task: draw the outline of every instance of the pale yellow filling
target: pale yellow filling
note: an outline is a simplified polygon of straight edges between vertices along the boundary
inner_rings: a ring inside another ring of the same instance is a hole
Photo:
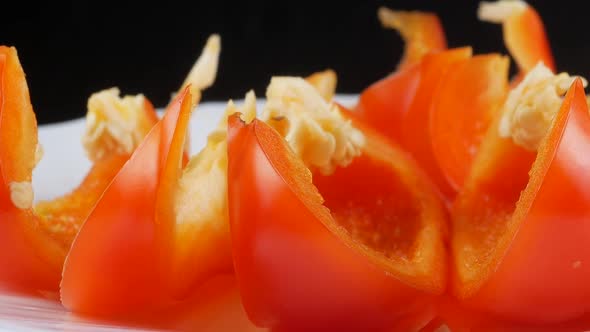
[[[23,181],[25,182],[12,182],[9,184],[10,196],[12,202],[14,206],[20,209],[28,209],[32,207],[34,196],[33,190],[31,182]]]
[[[142,95],[119,97],[120,91],[116,88],[111,88],[92,94],[88,101],[88,112],[86,118],[86,130],[82,138],[82,142],[89,158],[94,161],[99,160],[109,155],[118,154],[130,154],[144,138],[150,128],[144,128],[143,124],[145,120],[145,97]]]
[[[503,113],[499,127],[499,133],[501,137],[511,137],[516,144],[532,151],[536,151],[541,141],[547,134],[563,101],[564,96],[576,77],[565,73],[555,74],[540,62],[527,74],[521,83],[510,92],[503,107]]]
[[[338,167],[346,167],[353,159],[359,155],[365,140],[363,134],[353,126],[350,120],[343,117],[336,105],[326,102],[314,87],[300,77],[273,77],[267,89],[267,102],[260,119],[274,128],[283,136],[296,155],[301,158],[310,169],[317,169],[323,174],[331,174]]]
[[[484,1],[480,2],[477,13],[479,20],[486,22],[495,23],[500,24],[504,22],[509,18],[522,12],[526,9],[528,5],[526,2],[519,0],[498,0],[500,1],[490,2]]]
[[[181,225],[190,222],[196,222],[203,223],[221,218],[227,221],[227,118],[236,112],[240,112],[244,121],[249,122],[256,117],[256,97],[251,90],[246,96],[244,104],[240,107],[236,107],[234,103],[230,101],[223,116],[215,130],[209,134],[206,145],[198,154],[193,157],[185,168],[179,181],[175,211],[177,219],[177,224]],[[212,223],[224,228],[225,222]]]

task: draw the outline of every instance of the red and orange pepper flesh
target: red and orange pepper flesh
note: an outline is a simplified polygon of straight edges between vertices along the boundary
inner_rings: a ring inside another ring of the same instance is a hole
[[[35,117],[30,102],[26,80],[15,49],[3,46],[0,48],[2,67],[1,73],[2,81],[0,97],[3,101],[0,117],[0,168],[2,175],[2,194],[0,198],[1,227],[5,228],[1,233],[4,249],[0,261],[3,267],[0,271],[0,285],[9,289],[29,292],[58,290],[63,262],[70,245],[77,231],[109,182],[129,156],[113,153],[93,160],[94,164],[83,182],[71,193],[47,202],[41,202],[33,208],[33,189],[31,185],[32,170],[42,155],[37,139],[37,127]],[[157,121],[154,109],[146,98],[142,110],[145,121],[144,125],[149,126]]]
[[[192,106],[192,97],[187,88],[171,102],[163,119],[156,124],[107,188],[75,239],[64,266],[61,287],[61,302],[68,308],[76,312],[92,314],[107,314],[127,312],[131,310],[141,311],[169,305],[167,263],[165,259],[169,257],[171,230],[175,220],[170,218],[171,208],[167,201],[171,195],[169,178],[180,172],[185,137]]]
[[[415,90],[411,92],[412,96],[406,95],[408,101],[402,106],[406,108],[380,108],[378,103],[369,104],[363,101],[363,95],[370,96],[371,87],[362,94],[360,103],[356,110],[361,118],[377,129],[384,135],[398,143],[416,159],[435,183],[445,198],[450,201],[455,196],[455,191],[448,182],[437,163],[433,149],[429,125],[431,113],[431,102],[441,79],[453,64],[470,59],[472,49],[465,47],[425,55],[420,64],[415,67],[412,75],[418,76]],[[404,76],[408,73],[397,73],[395,84],[399,84],[400,91],[405,91],[406,82],[416,77]],[[392,93],[382,90],[385,98],[398,97],[396,93]],[[362,105],[370,105],[370,108]]]
[[[576,80],[566,95],[552,128],[541,144],[536,154],[518,146],[508,139],[498,137],[497,126],[492,126],[481,148],[470,175],[453,208],[452,261],[452,292],[465,306],[523,324],[551,324],[575,320],[590,310],[590,270],[586,263],[590,257],[590,250],[588,246],[590,213],[588,209],[590,197],[584,169],[590,162],[581,151],[590,148],[590,117],[581,79]]]
[[[389,328],[410,316],[422,322],[431,318],[420,317],[419,313],[431,310],[434,296],[443,292],[446,282],[446,260],[444,252],[446,213],[435,189],[403,152],[367,127],[354,120],[367,136],[367,142],[361,155],[346,167],[337,169],[333,175],[314,174],[312,184],[311,173],[291,151],[282,137],[266,124],[258,120],[246,125],[237,114],[229,119],[228,150],[229,160],[228,171],[230,220],[235,269],[244,306],[251,320],[257,325],[282,331],[314,328],[345,329]]]
[[[402,138],[400,145],[416,159],[418,163],[426,172],[439,189],[448,202],[454,197],[455,191],[448,182],[437,163],[433,150],[431,134],[429,127],[431,112],[430,113],[432,99],[441,79],[448,71],[453,64],[469,59],[471,56],[471,48],[466,47],[444,51],[439,53],[426,55],[421,64],[421,76],[420,83],[413,100],[401,124]]]
[[[164,118],[155,126],[113,180],[78,234],[66,261],[61,286],[61,301],[67,308],[79,314],[91,315],[126,323],[139,324],[143,326],[205,331],[251,331],[258,330],[247,318],[243,310],[235,282],[233,277],[213,274],[178,297],[176,281],[179,277],[172,274],[189,272],[172,268],[175,247],[174,226],[176,218],[173,206],[176,188],[182,169],[181,163],[184,156],[184,145],[193,99],[188,87],[169,106]],[[209,251],[209,255],[216,256],[221,252]]]
[[[449,183],[457,192],[462,187],[463,183],[469,172],[484,135],[500,109],[506,97],[508,89],[508,58],[495,54],[475,55],[477,56],[452,64],[446,75],[441,78],[432,98],[428,125],[433,150],[436,162]]]
[[[414,12],[392,11],[386,8],[380,8],[378,14],[383,25],[387,27],[397,29],[406,43],[406,48],[396,71],[385,78],[373,84],[363,91],[355,108],[368,122],[387,136],[397,139],[401,139],[401,124],[409,108],[420,82],[420,65],[422,58],[425,54],[438,52],[446,49],[446,41],[443,28],[438,18],[435,14],[423,12]]]
[[[397,70],[404,70],[413,66],[419,63],[424,55],[429,53],[441,51],[447,49],[447,43],[443,27],[437,15],[432,13],[416,11],[401,11],[391,10],[385,7],[381,7],[378,11],[378,17],[383,27],[397,30],[406,44],[403,56],[398,66]]]
[[[515,83],[518,83],[526,73],[533,69],[536,64],[541,60],[551,71],[556,72],[556,66],[542,20],[536,10],[531,6],[525,2],[520,0],[511,1],[507,0],[500,0],[493,2],[482,2],[478,10],[478,17],[482,20],[502,24],[504,42],[509,52],[514,59],[520,71]]]
[[[64,249],[60,247],[46,234],[38,229],[37,222],[30,207],[32,203],[32,190],[31,186],[32,172],[36,162],[37,136],[36,121],[29,98],[27,83],[15,49],[2,46],[0,52],[0,174],[2,182],[0,184],[0,242],[2,246],[0,253],[0,284],[4,287],[21,290],[55,290],[59,283],[61,262],[66,253]],[[13,203],[16,199],[20,208]]]
[[[60,277],[64,259],[77,232],[103,192],[139,143],[158,120],[158,116],[149,100],[142,95],[119,97],[119,89],[113,88],[93,94],[88,101],[87,128],[82,140],[87,153],[93,164],[91,169],[81,185],[65,196],[39,203],[32,208],[33,192],[30,184],[31,170],[41,157],[43,151],[37,143],[36,125],[23,72],[14,49],[2,47],[3,52],[9,56],[7,76],[1,78],[8,83],[3,85],[2,98],[9,101],[0,113],[4,121],[1,127],[3,142],[11,143],[4,151],[5,157],[1,164],[6,191],[2,204],[7,205],[0,213],[6,213],[6,220],[27,220],[15,223],[9,227],[24,227],[23,231],[10,230],[4,233],[11,240],[6,240],[7,248],[15,248],[4,255],[14,263],[3,271],[6,275],[6,287],[35,292],[39,290],[58,291]],[[208,40],[205,48],[185,81],[192,82],[201,89],[205,89],[214,82],[220,48],[220,36],[212,35]],[[33,271],[17,278],[9,277],[22,265],[30,264],[27,259],[19,256],[22,251],[26,257],[27,250],[50,264],[51,272]],[[44,277],[51,278],[48,286],[30,280]],[[188,159],[186,153],[183,158],[183,165]],[[1,271],[0,280],[4,280]]]

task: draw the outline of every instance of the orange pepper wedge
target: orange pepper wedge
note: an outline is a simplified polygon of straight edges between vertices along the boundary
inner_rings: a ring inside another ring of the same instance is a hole
[[[33,169],[35,165],[37,142],[36,120],[31,105],[24,73],[18,59],[16,49],[0,46],[0,180],[0,242],[2,246],[0,253],[0,287],[20,290],[55,290],[59,282],[61,262],[65,256],[65,250],[52,241],[48,235],[40,231],[30,207],[19,208],[14,205],[11,187],[16,183],[31,183]]]
[[[431,143],[437,163],[448,181],[455,190],[459,190],[468,174],[482,139],[494,118],[500,109],[508,90],[508,72],[509,62],[508,58],[497,54],[477,55],[469,59],[457,62],[450,67],[447,74],[442,77],[433,95],[429,120]]]
[[[483,142],[470,174],[454,205],[452,215],[452,253],[454,264],[452,271],[452,291],[465,305],[515,321],[540,324],[567,321],[590,311],[590,267],[587,263],[590,259],[590,248],[587,244],[590,237],[590,202],[589,179],[584,171],[590,161],[582,151],[590,150],[590,117],[581,79],[576,79],[566,95],[552,128],[535,154],[517,146],[511,140],[498,138],[497,123],[491,127]]]
[[[376,83],[377,89],[370,87],[362,93],[356,109],[361,119],[378,130],[383,135],[394,141],[411,154],[425,170],[438,187],[440,192],[449,200],[454,197],[455,191],[451,186],[437,164],[432,144],[431,132],[429,128],[431,103],[440,81],[446,74],[452,65],[470,58],[472,50],[468,46],[425,55],[419,64],[404,71],[400,71],[385,81]]]
[[[49,201],[44,201],[37,204],[34,209],[38,220],[42,228],[47,229],[54,227],[60,231],[49,233],[49,236],[63,248],[69,248],[78,231],[100,197],[124,163],[128,160],[129,156],[120,154],[109,156],[95,162],[82,182],[72,192]]]
[[[413,11],[405,11],[391,10],[385,7],[381,7],[378,11],[378,16],[383,26],[389,28],[397,30],[405,42],[405,50],[397,69],[402,70],[410,67],[420,62],[423,56],[429,53],[441,51],[447,48],[447,43],[443,27],[437,15],[429,12]]]
[[[0,191],[0,216],[1,241],[4,249],[0,255],[0,286],[20,291],[58,291],[63,261],[77,231],[112,178],[129,156],[115,154],[96,160],[83,182],[71,193],[47,202],[42,202],[33,207],[31,179],[33,169],[40,158],[37,137],[37,125],[30,99],[25,75],[19,61],[16,49],[0,45],[0,99],[2,103],[0,111],[0,172],[2,180]],[[157,116],[150,102],[146,98],[143,110],[145,116],[143,125],[148,126],[157,123]],[[29,187],[23,189],[17,186]]]
[[[181,165],[185,137],[191,110],[191,95],[188,87],[171,102],[163,119],[153,128],[110,184],[83,225],[74,242],[64,265],[61,292],[62,303],[68,308],[76,312],[107,315],[152,309],[169,304],[167,263],[164,259],[169,256],[171,231],[174,220],[169,217],[172,207],[167,205],[170,193],[169,177],[174,176]]]
[[[410,316],[419,321],[427,320],[420,312],[431,309],[432,297],[443,292],[446,284],[446,258],[444,252],[446,214],[442,203],[433,186],[404,152],[352,117],[355,125],[365,133],[367,142],[361,155],[345,168],[340,168],[332,175],[313,174],[313,184],[310,172],[292,152],[278,133],[263,122],[256,120],[247,125],[235,114],[228,122],[228,185],[230,225],[235,270],[244,306],[253,324],[279,331],[315,329],[355,329],[388,328]]]
[[[380,81],[374,83],[362,92],[356,105],[355,110],[364,120],[385,135],[398,142],[402,140],[402,133],[403,121],[413,100],[420,81],[420,75],[421,69],[420,65],[415,65],[405,69],[396,71]]]
[[[420,66],[422,59],[425,54],[438,52],[446,49],[446,41],[443,28],[438,18],[435,14],[424,12],[415,12],[393,11],[386,8],[380,8],[378,15],[384,26],[398,30],[406,44],[404,53],[396,71],[388,76],[374,83],[363,91],[355,108],[358,113],[362,114],[366,121],[386,135],[399,140],[404,117],[410,106],[420,82]]]
[[[409,152],[412,156],[431,178],[445,197],[449,200],[454,196],[455,192],[447,181],[436,161],[433,149],[429,126],[431,112],[430,111],[432,99],[441,79],[447,74],[450,67],[455,63],[471,58],[472,49],[468,47],[447,50],[439,53],[426,55],[421,65],[421,80],[413,100],[408,110],[402,126],[402,140],[400,145]]]
[[[557,71],[550,46],[541,17],[533,7],[523,1],[518,0],[513,2],[519,4],[508,11],[508,15],[498,20],[502,24],[504,41],[507,48],[517,64],[521,72],[518,77],[521,77],[528,72],[541,60],[553,72]],[[502,3],[508,3],[511,1],[502,0],[490,3],[484,2],[480,3],[479,14],[481,19],[486,6],[493,6]]]

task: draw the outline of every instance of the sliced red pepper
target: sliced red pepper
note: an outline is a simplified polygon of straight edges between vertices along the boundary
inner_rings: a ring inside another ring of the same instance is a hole
[[[79,186],[70,193],[50,201],[41,202],[35,206],[35,213],[42,228],[47,229],[56,228],[56,232],[49,233],[50,237],[65,249],[69,249],[80,227],[106,188],[120,169],[128,159],[128,155],[114,155],[95,162],[88,174]]]
[[[437,163],[448,181],[456,191],[460,189],[469,171],[482,139],[505,99],[508,89],[508,72],[509,62],[508,58],[495,54],[475,56],[467,60],[461,61],[452,65],[447,74],[442,77],[433,97],[430,112],[430,134],[432,147]]]
[[[423,12],[414,12],[392,11],[386,8],[381,8],[378,13],[381,20],[384,25],[398,30],[404,39],[406,47],[402,60],[398,66],[397,71],[368,87],[361,94],[355,110],[369,123],[389,137],[400,139],[403,125],[403,121],[413,99],[420,81],[421,63],[423,56],[429,53],[435,53],[446,49],[446,42],[443,28],[438,18],[435,14]]]
[[[364,120],[389,138],[401,143],[403,123],[414,97],[420,81],[421,66],[418,64],[396,72],[370,86],[362,92],[355,110]]]
[[[367,141],[361,156],[354,159],[350,165],[329,176],[314,174],[312,183],[311,173],[287,146],[283,138],[266,124],[257,120],[246,126],[235,114],[229,120],[228,153],[229,210],[234,264],[244,306],[250,318],[256,325],[283,330],[304,330],[309,328],[339,330],[386,328],[412,315],[423,320],[418,313],[428,309],[433,296],[444,291],[446,280],[446,261],[444,251],[445,211],[435,189],[405,154],[366,126],[353,119],[355,126],[364,132]]]
[[[523,1],[514,1],[522,6],[515,6],[511,14],[503,20],[502,24],[504,41],[508,50],[516,62],[521,72],[520,77],[529,72],[540,60],[550,69],[554,72],[556,71],[555,63],[550,46],[541,17],[533,7]],[[484,11],[483,7],[498,5],[498,2],[510,2],[505,0],[500,0],[496,2],[480,5],[480,15]]]
[[[402,137],[401,146],[408,151],[417,160],[419,165],[423,168],[446,198],[452,198],[455,193],[446,179],[439,167],[435,159],[429,127],[431,102],[436,89],[441,79],[448,71],[451,65],[460,61],[465,60],[471,57],[471,47],[447,50],[436,54],[432,54],[425,56],[421,66],[421,79],[420,83],[410,107],[403,122],[402,129]]]
[[[0,193],[0,240],[4,249],[0,255],[0,285],[22,291],[34,291],[41,290],[58,291],[64,258],[77,231],[110,181],[129,155],[113,155],[96,161],[82,184],[71,193],[49,202],[43,202],[32,208],[30,197],[20,203],[18,197],[15,205],[14,196],[20,193],[14,190],[14,184],[27,187],[19,194],[32,194],[31,179],[32,171],[37,161],[37,127],[34,113],[30,102],[26,80],[15,49],[0,45],[0,102],[0,171],[2,182]],[[150,126],[157,122],[157,116],[151,104],[146,100],[144,109],[145,115],[143,126]]]
[[[381,6],[378,12],[378,16],[383,26],[397,30],[405,42],[405,49],[401,60],[398,66],[398,70],[403,70],[419,63],[424,55],[433,52],[441,51],[447,48],[447,43],[443,27],[437,15],[429,12],[411,11],[395,11]]]
[[[59,282],[61,264],[66,253],[64,249],[60,247],[46,234],[38,229],[38,225],[30,207],[16,207],[12,198],[11,186],[17,183],[31,183],[32,173],[36,160],[37,138],[36,121],[30,101],[26,80],[15,49],[0,45],[0,216],[0,242],[2,246],[0,253],[0,287],[18,288],[20,290],[56,290]]]
[[[590,311],[590,248],[588,244],[590,237],[590,200],[589,183],[585,170],[590,160],[582,151],[590,150],[590,118],[581,79],[577,79],[568,92],[550,132],[536,154],[520,148],[509,139],[498,138],[497,124],[493,125],[483,143],[470,175],[454,206],[452,249],[454,264],[452,283],[454,294],[467,305],[514,320],[537,324],[570,320]]]
[[[510,53],[514,58],[520,69],[524,72],[529,72],[540,60],[555,73],[556,68],[548,39],[546,35],[542,20],[536,10],[528,4],[526,9],[522,12],[509,18],[503,25],[505,43]]]
[[[175,185],[177,181],[171,181],[180,171],[184,142],[190,114],[192,97],[187,88],[172,101],[163,119],[153,128],[110,184],[77,235],[65,263],[61,285],[61,300],[66,307],[77,312],[100,314],[115,314],[152,309],[169,304],[167,265],[166,258],[170,256],[170,243],[175,219],[171,217],[173,207],[169,203],[171,186]]]
[[[449,199],[453,197],[455,193],[437,164],[432,146],[432,141],[429,128],[430,109],[432,99],[439,82],[452,64],[468,59],[471,55],[471,48],[459,48],[426,55],[419,65],[397,73],[382,82],[377,83],[362,93],[357,110],[360,117],[387,137],[397,142],[415,158],[437,185],[442,193]]]

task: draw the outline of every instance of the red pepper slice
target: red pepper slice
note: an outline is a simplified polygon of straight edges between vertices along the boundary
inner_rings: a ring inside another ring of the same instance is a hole
[[[0,208],[0,242],[2,246],[0,253],[0,286],[25,290],[56,290],[59,282],[61,264],[66,253],[64,249],[60,247],[45,233],[38,230],[38,221],[34,216],[30,207],[15,207],[11,187],[16,183],[30,183],[36,159],[37,138],[36,121],[30,101],[26,80],[15,49],[0,45]]]
[[[61,299],[66,307],[77,312],[103,314],[114,314],[152,309],[170,304],[166,257],[169,257],[171,236],[173,229],[172,206],[169,201],[173,195],[169,192],[177,181],[171,181],[180,171],[185,136],[191,109],[191,95],[186,88],[170,105],[163,119],[153,128],[110,184],[77,235],[65,263],[61,285]]]
[[[511,55],[513,56],[521,71],[526,72],[530,71],[540,60],[550,69],[555,72],[556,68],[548,39],[546,35],[542,20],[536,10],[529,5],[522,13],[510,17],[507,22],[503,24],[505,43]]]
[[[441,79],[447,72],[450,66],[471,57],[471,49],[466,47],[449,50],[424,56],[420,64],[415,67],[399,72],[387,79],[367,89],[361,96],[357,110],[361,119],[380,131],[380,133],[395,141],[411,154],[425,170],[438,187],[441,193],[448,199],[454,197],[455,192],[448,182],[437,164],[433,150],[431,134],[429,128],[431,102]]]
[[[401,146],[408,151],[417,161],[435,183],[439,189],[447,199],[453,198],[455,192],[447,181],[436,161],[433,150],[429,127],[431,102],[439,82],[453,64],[467,59],[471,57],[471,48],[459,48],[445,51],[435,54],[431,54],[424,57],[421,67],[421,80],[411,105],[403,121]]]
[[[30,101],[26,80],[15,49],[0,45],[0,173],[2,180],[0,188],[0,242],[4,245],[0,257],[0,285],[21,291],[58,290],[63,261],[77,231],[104,190],[119,169],[127,159],[129,155],[112,155],[96,161],[82,184],[71,193],[48,202],[43,202],[32,208],[32,189],[30,185],[32,171],[37,161],[37,127],[34,113]],[[146,99],[143,111],[145,112],[143,126],[151,126],[157,122],[157,116],[150,102]]]
[[[549,323],[569,320],[590,311],[590,263],[590,248],[587,244],[590,238],[590,191],[585,169],[590,163],[590,159],[580,152],[590,149],[590,118],[582,83],[578,78],[566,95],[553,127],[536,155],[517,146],[511,140],[498,138],[497,124],[492,127],[483,143],[470,175],[454,206],[452,248],[454,264],[452,283],[454,294],[467,305],[514,320],[532,323]]]
[[[528,72],[541,60],[552,72],[556,71],[555,63],[550,46],[541,17],[533,7],[523,1],[515,1],[515,3],[522,4],[522,8],[515,7],[512,14],[503,20],[502,25],[504,42],[509,52],[516,62],[521,72],[519,78]],[[509,3],[505,0],[501,0],[495,3],[482,3],[479,10],[480,16],[484,10],[484,6],[493,6],[503,1]]]
[[[429,309],[433,296],[444,291],[446,268],[444,249],[445,225],[445,211],[436,191],[405,153],[356,120],[354,125],[365,133],[367,141],[362,154],[347,167],[338,169],[330,176],[314,174],[312,184],[311,173],[291,151],[278,133],[257,119],[247,126],[236,115],[229,118],[228,155],[229,210],[234,264],[244,306],[250,318],[256,325],[284,330],[304,330],[309,328],[342,329],[386,328],[403,319]]]
[[[398,71],[375,83],[370,86],[362,92],[355,110],[365,122],[370,124],[384,135],[398,142],[402,141],[402,130],[405,117],[413,100],[420,81],[421,66],[419,64]]]
[[[386,8],[380,8],[378,13],[383,25],[398,30],[406,43],[406,48],[400,64],[395,72],[368,87],[361,94],[355,110],[369,123],[386,135],[400,141],[404,118],[412,102],[420,81],[421,63],[423,56],[429,53],[435,53],[446,49],[446,41],[443,28],[438,18],[435,14],[424,12],[415,12],[393,11]]]
[[[410,67],[420,62],[423,56],[429,53],[441,51],[447,48],[447,43],[443,27],[437,15],[429,12],[411,11],[403,11],[391,10],[385,7],[381,7],[378,12],[378,16],[383,26],[397,30],[405,42],[405,49],[401,60],[398,66],[398,70],[402,70]]]
[[[455,190],[459,190],[470,170],[474,158],[485,133],[501,107],[508,91],[508,71],[509,63],[508,58],[495,54],[477,55],[467,60],[461,61],[452,65],[447,74],[442,77],[434,94],[430,111],[430,134],[433,150],[437,163],[448,181]]]

